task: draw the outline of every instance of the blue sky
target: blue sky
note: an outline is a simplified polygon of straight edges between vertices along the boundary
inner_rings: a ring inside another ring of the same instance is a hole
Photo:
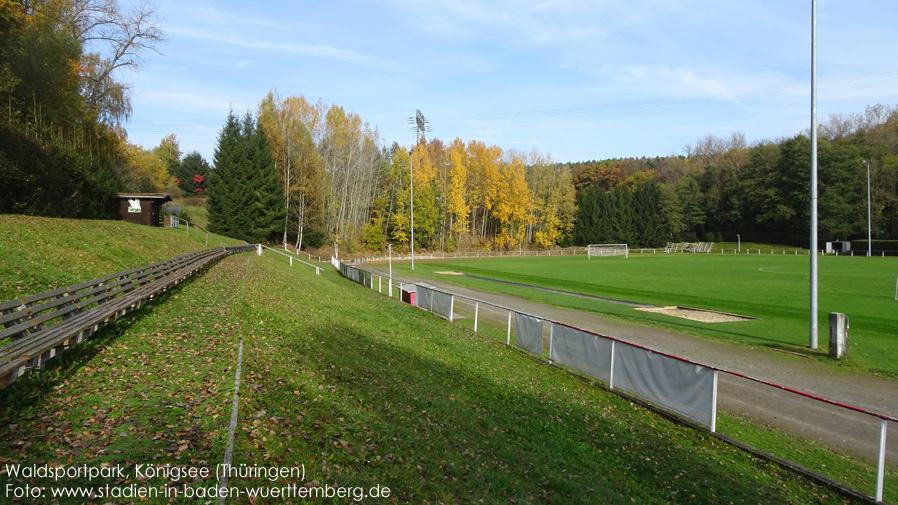
[[[166,135],[176,133],[183,152],[198,151],[211,162],[217,135],[231,109],[240,114],[254,109],[270,89],[345,108],[378,129],[383,143],[410,145],[415,135],[406,122],[419,108],[431,122],[433,136],[448,142],[457,137],[521,151],[537,150],[560,162],[683,154],[685,146],[708,134],[726,136],[739,130],[750,143],[795,135],[810,126],[810,0],[452,0],[314,1],[154,0],[168,40],[160,54],[146,53],[141,71],[120,77],[132,86],[133,118],[126,126],[131,142],[151,148]],[[818,58],[818,113],[822,122],[831,114],[861,113],[868,104],[898,105],[898,37],[894,37],[898,6],[894,0],[817,0]]]

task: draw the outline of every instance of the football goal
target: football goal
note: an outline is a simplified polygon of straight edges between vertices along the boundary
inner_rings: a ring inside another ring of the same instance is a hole
[[[628,244],[591,244],[587,246],[588,259],[594,256],[602,256],[623,255],[628,258]]]

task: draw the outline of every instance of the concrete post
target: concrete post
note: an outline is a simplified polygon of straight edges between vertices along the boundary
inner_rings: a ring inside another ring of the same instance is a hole
[[[829,353],[831,357],[838,359],[843,357],[847,357],[849,349],[849,317],[842,313],[829,313]]]

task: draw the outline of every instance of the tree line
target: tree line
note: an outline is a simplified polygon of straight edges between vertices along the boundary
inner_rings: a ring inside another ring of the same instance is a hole
[[[414,246],[433,250],[542,248],[593,243],[627,243],[632,246],[655,247],[671,241],[734,241],[738,233],[745,240],[807,246],[809,221],[810,142],[806,134],[748,146],[742,132],[721,138],[709,135],[685,147],[686,155],[650,158],[633,158],[560,164],[537,152],[521,153],[458,138],[449,143],[420,137],[415,146],[383,146],[376,130],[340,106],[309,102],[302,96],[283,97],[274,90],[264,98],[255,114],[259,129],[266,133],[280,185],[279,226],[267,238],[303,248],[337,241],[344,250],[382,250],[388,243],[407,251],[411,238],[412,192],[414,196]],[[878,104],[852,116],[833,116],[820,125],[818,226],[821,240],[861,238],[866,232],[866,169],[870,168],[874,238],[898,237],[898,110]]]
[[[506,151],[475,140],[418,138],[413,146],[388,145],[375,128],[342,107],[271,92],[248,117],[226,119],[212,166],[195,151],[184,156],[173,134],[149,149],[129,143],[123,126],[131,115],[129,87],[117,78],[123,68],[138,69],[142,52],[153,50],[164,38],[150,3],[126,11],[114,0],[0,0],[0,124],[0,212],[71,217],[114,217],[113,194],[122,190],[208,196],[214,226],[237,234],[249,208],[276,207],[278,211],[254,212],[262,221],[249,224],[245,236],[309,247],[338,242],[344,250],[379,250],[391,243],[403,250],[409,248],[413,207],[415,246],[436,250],[518,248],[624,241],[635,246],[654,246],[676,240],[733,240],[738,233],[746,240],[808,245],[810,144],[806,134],[748,145],[740,132],[721,138],[709,135],[686,147],[682,156],[618,159],[559,164],[543,153]],[[865,236],[867,171],[869,166],[874,238],[898,239],[898,114],[893,106],[875,105],[860,113],[832,116],[819,127],[819,228],[821,241]],[[247,204],[239,209],[219,198],[231,191]]]
[[[410,149],[396,143],[383,147],[379,134],[357,115],[335,105],[313,104],[301,96],[283,97],[274,90],[263,99],[254,115],[259,130],[266,133],[280,185],[279,228],[276,239],[298,247],[318,247],[329,241],[337,242],[344,250],[383,250],[389,243],[408,250],[412,235],[411,223],[414,216],[415,248],[454,250],[458,248],[512,248],[534,245],[545,248],[561,243],[571,232],[576,216],[575,192],[570,171],[541,154],[509,152],[477,141],[454,140],[448,145],[437,139],[420,138]],[[225,136],[226,126],[219,141],[209,187],[210,199],[225,193],[259,191],[233,178],[217,176],[219,154],[229,149]],[[237,215],[210,211],[210,220],[237,219]],[[231,226],[220,220],[215,226]]]
[[[669,241],[735,241],[737,233],[744,240],[808,247],[810,224],[810,140],[806,133],[774,141],[763,141],[748,147],[741,132],[724,138],[707,135],[686,148],[686,156],[610,160],[570,164],[578,191],[579,214],[572,238],[575,243],[625,242],[650,247]],[[898,239],[898,108],[874,104],[861,113],[831,116],[818,127],[818,232],[820,241],[867,239],[867,184],[869,168],[871,226],[873,239]]]

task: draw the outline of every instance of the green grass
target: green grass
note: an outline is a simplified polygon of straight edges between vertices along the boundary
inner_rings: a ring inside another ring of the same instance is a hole
[[[557,369],[542,365],[522,354],[347,281],[328,270],[318,282],[299,282],[286,264],[266,256],[250,267],[247,359],[245,363],[247,395],[235,453],[241,463],[251,464],[265,459],[287,465],[305,463],[311,480],[368,488],[378,484],[390,487],[403,503],[619,503],[823,503],[843,500],[807,481],[796,483],[780,468],[758,460],[703,433],[672,422]]]
[[[234,463],[282,468],[305,465],[307,486],[390,487],[390,498],[364,500],[373,503],[786,503],[852,503],[827,488],[736,449],[707,434],[676,423],[523,354],[347,281],[329,269],[318,276],[303,266],[290,267],[282,256],[232,255],[142,310],[64,356],[61,365],[30,373],[0,393],[0,464],[124,465],[132,482],[151,487],[165,486],[165,479],[134,480],[135,464],[206,466],[222,461],[239,334],[244,340],[243,376]],[[63,267],[36,260],[21,274],[44,278]],[[235,479],[229,485],[256,487],[285,486],[294,480]],[[31,238],[64,242],[51,221],[46,236],[37,220]],[[13,479],[0,470],[0,486],[48,483]],[[249,266],[245,302],[240,302],[243,272]],[[147,264],[156,253],[145,250],[134,260]],[[210,503],[212,499],[177,499],[177,503]],[[4,262],[0,269],[3,279],[14,274]],[[100,484],[127,485],[127,480],[102,480]],[[210,480],[196,479],[190,485],[211,486]],[[48,500],[12,500],[21,503],[52,503]],[[251,503],[244,496],[228,503]],[[282,503],[287,500],[262,500],[255,503]],[[321,498],[317,503],[348,502]],[[99,484],[82,480],[64,484]],[[59,503],[86,503],[81,498]]]
[[[413,274],[478,289],[511,294],[560,306],[599,313],[635,322],[742,344],[792,350],[828,360],[828,312],[844,312],[850,317],[851,349],[849,357],[837,362],[838,366],[870,373],[898,374],[898,301],[894,300],[898,262],[897,258],[822,257],[819,263],[819,350],[808,350],[809,261],[807,256],[754,255],[632,254],[629,259],[612,257],[589,260],[582,256],[419,261]],[[458,276],[440,275],[433,272],[446,270],[596,296],[662,306],[675,305],[714,310],[759,318],[753,321],[707,324],[639,311],[626,306],[583,299]],[[411,275],[408,263],[392,265],[402,275]]]
[[[204,234],[187,236],[184,230],[143,226],[119,221],[57,219],[15,215],[0,215],[0,302],[90,280],[113,273],[165,260],[206,248]],[[235,245],[240,242],[223,237],[226,245]],[[219,246],[219,242],[211,237],[209,247]]]

